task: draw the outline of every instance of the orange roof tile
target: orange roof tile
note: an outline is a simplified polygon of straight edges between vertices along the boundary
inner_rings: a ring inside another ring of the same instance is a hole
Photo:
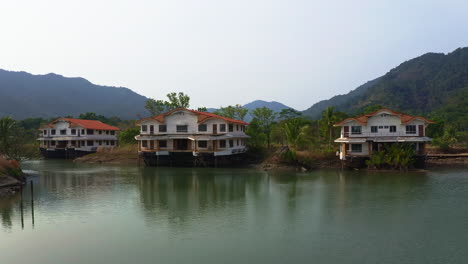
[[[65,121],[70,123],[70,127],[81,127],[86,129],[103,130],[112,130],[116,131],[121,129],[116,127],[108,125],[100,121],[96,120],[86,120],[82,119],[66,118],[59,118],[46,125],[45,127],[53,127],[53,123],[54,124],[59,121]]]
[[[402,125],[403,124],[408,123],[415,119],[420,119],[428,123],[434,123],[434,122],[430,120],[420,116],[413,116],[388,109],[383,108],[374,112],[367,114],[361,116],[348,118],[337,123],[333,125],[336,126],[340,126],[344,123],[351,120],[354,120],[362,124],[367,124],[368,120],[368,118],[374,116],[379,113],[383,111],[389,112],[395,115],[400,117]]]
[[[217,119],[221,119],[231,123],[235,123],[245,125],[249,125],[248,123],[240,120],[237,120],[224,117],[211,113],[198,111],[184,108],[177,108],[168,112],[155,116],[149,118],[145,118],[140,120],[148,120],[153,119],[161,123],[163,123],[166,116],[170,115],[171,114],[176,111],[183,110],[191,112],[197,115],[198,117],[198,123],[201,123],[209,119],[215,118]]]

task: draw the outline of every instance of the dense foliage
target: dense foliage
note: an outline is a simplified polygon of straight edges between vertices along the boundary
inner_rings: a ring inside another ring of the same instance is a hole
[[[369,167],[381,169],[382,168],[404,169],[408,169],[415,161],[414,157],[416,153],[413,145],[407,144],[395,143],[385,145],[383,150],[373,153],[370,158],[366,163]]]

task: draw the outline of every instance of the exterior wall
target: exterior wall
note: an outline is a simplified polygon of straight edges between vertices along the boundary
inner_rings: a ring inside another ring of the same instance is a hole
[[[183,111],[179,111],[170,115],[165,118],[164,123],[160,123],[155,120],[145,120],[141,122],[140,129],[140,134],[145,135],[150,134],[150,125],[154,125],[154,135],[163,134],[213,134],[213,125],[216,124],[217,126],[217,134],[232,133],[232,132],[229,132],[229,123],[224,120],[220,119],[211,118],[201,123],[198,123],[198,118],[195,114]],[[177,132],[177,125],[188,125],[188,132]],[[233,132],[238,132],[244,133],[242,130],[242,125],[233,124]],[[159,125],[166,125],[167,132],[159,132]],[[207,131],[199,131],[199,125],[206,124],[207,126]],[[226,130],[222,132],[220,130],[221,123],[226,126]],[[147,125],[147,131],[143,131],[142,126]]]

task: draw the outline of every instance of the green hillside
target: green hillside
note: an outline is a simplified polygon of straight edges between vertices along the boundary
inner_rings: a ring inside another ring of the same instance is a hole
[[[304,114],[316,119],[326,107],[333,106],[338,110],[352,114],[360,112],[363,108],[374,105],[381,105],[387,108],[412,114],[418,114],[433,117],[443,117],[446,121],[461,122],[460,127],[468,128],[467,119],[468,71],[468,48],[460,48],[448,54],[429,53],[405,62],[393,69],[383,76],[364,85],[345,95],[336,96],[328,100],[322,101],[305,110]]]

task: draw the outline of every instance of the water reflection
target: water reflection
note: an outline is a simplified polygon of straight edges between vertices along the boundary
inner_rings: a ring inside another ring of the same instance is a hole
[[[140,199],[146,216],[149,221],[159,219],[161,215],[166,215],[168,219],[174,220],[173,223],[183,223],[194,217],[200,217],[206,214],[212,214],[217,210],[224,210],[229,207],[232,210],[244,206],[249,195],[254,197],[259,195],[261,185],[268,181],[267,174],[255,171],[235,170],[193,169],[144,168],[138,180],[138,186],[140,190]]]

